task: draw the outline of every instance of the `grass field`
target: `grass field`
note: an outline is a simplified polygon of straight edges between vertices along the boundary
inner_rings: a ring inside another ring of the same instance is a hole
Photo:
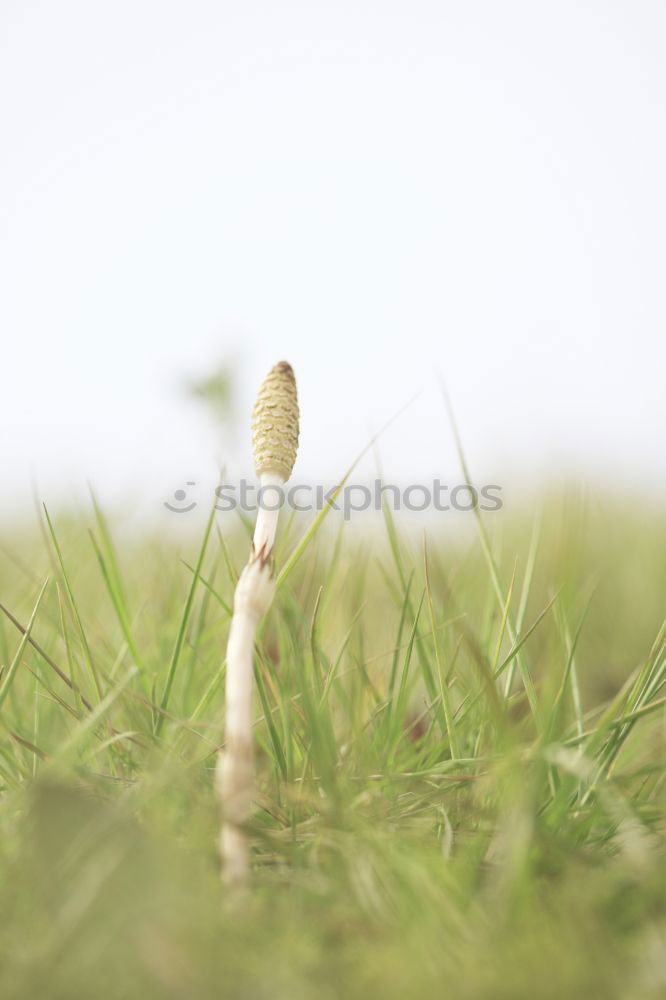
[[[256,755],[260,790],[253,820],[254,884],[243,900],[224,899],[215,847],[219,821],[211,782],[223,711],[224,651],[235,578],[247,555],[247,531],[229,515],[218,515],[201,537],[125,536],[122,523],[97,508],[2,530],[0,538],[0,786],[0,997],[11,998],[344,998],[649,998],[666,996],[665,742],[664,510],[573,493],[545,499],[538,513],[488,516],[479,533],[429,525],[424,538],[388,518],[356,528],[330,517],[292,563],[287,561],[308,524],[293,523],[281,537],[279,593],[260,632],[256,658]]]

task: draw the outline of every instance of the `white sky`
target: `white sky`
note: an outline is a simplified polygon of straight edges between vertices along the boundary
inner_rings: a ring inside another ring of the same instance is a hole
[[[56,3],[3,0],[0,51],[0,189],[2,510],[23,505],[33,482],[51,502],[80,495],[91,478],[106,501],[133,496],[150,512],[186,480],[213,476],[216,461],[226,459],[238,473],[250,471],[249,440],[230,456],[195,406],[183,399],[178,383],[230,356],[239,359],[242,414],[267,368],[284,356],[296,369],[303,409],[299,477],[334,479],[377,427],[419,389],[422,394],[381,443],[386,475],[397,480],[458,477],[433,368],[441,370],[454,400],[473,471],[497,482],[518,475],[533,479],[572,470],[584,477],[664,488],[666,261],[666,4],[659,2],[357,0],[326,2],[60,0]]]

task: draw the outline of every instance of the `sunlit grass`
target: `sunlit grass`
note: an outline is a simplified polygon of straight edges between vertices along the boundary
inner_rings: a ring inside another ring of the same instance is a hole
[[[487,518],[474,540],[429,523],[424,535],[406,532],[391,516],[360,531],[329,518],[316,533],[295,521],[281,547],[282,584],[256,644],[256,737],[259,794],[253,822],[253,890],[240,908],[225,906],[215,850],[218,821],[211,782],[223,711],[223,655],[236,576],[247,554],[244,528],[219,514],[199,537],[176,544],[168,538],[123,539],[122,527],[96,503],[73,519],[42,516],[41,528],[3,532],[0,559],[0,786],[0,905],[0,992],[3,997],[522,997],[658,997],[666,990],[664,839],[664,706],[666,695],[663,558],[666,522],[664,513],[571,494],[525,516]]]

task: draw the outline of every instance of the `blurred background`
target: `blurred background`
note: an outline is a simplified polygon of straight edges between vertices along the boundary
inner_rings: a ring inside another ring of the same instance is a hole
[[[503,484],[509,492],[568,479],[658,500],[664,496],[666,195],[665,4],[485,2],[218,2],[6,2],[2,5],[0,190],[3,360],[0,393],[3,427],[1,513],[12,519],[32,503],[33,490],[55,507],[79,501],[92,481],[101,500],[145,517],[168,518],[162,504],[187,483],[212,484],[222,463],[232,475],[252,475],[248,421],[255,390],[268,368],[284,356],[296,369],[303,411],[298,478],[333,482],[374,432],[411,398],[413,402],[380,441],[384,475],[396,482],[461,479],[437,377],[444,378],[453,399],[474,478]]]

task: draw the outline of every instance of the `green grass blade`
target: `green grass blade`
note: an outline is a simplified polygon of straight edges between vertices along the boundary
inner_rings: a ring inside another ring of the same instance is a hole
[[[193,604],[194,598],[199,580],[216,512],[215,506],[213,506],[209,515],[195,566],[193,575],[181,617],[174,647],[168,669],[167,676],[160,704],[161,711],[166,713],[169,703],[172,689],[178,667]],[[155,724],[155,736],[160,737],[165,718],[165,714],[159,714]]]
[[[29,620],[26,630],[22,636],[15,654],[9,665],[0,685],[0,708],[1,708],[10,690],[32,630],[43,595],[49,582],[47,578],[43,583]]]

